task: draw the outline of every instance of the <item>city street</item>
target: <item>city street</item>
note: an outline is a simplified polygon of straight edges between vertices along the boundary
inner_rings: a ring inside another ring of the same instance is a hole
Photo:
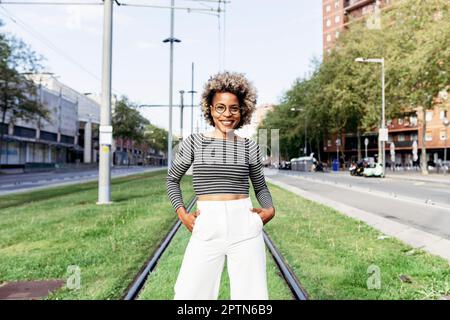
[[[98,179],[98,169],[91,169],[89,170],[83,170],[67,172],[45,172],[21,174],[16,174],[0,175],[0,195],[5,195],[18,192],[30,191],[54,186],[75,184],[84,182],[93,181]],[[128,167],[113,167],[111,171],[111,177],[121,177],[134,174],[165,169],[167,167],[155,167],[151,166],[147,167],[137,166],[132,166]]]
[[[442,182],[418,182],[392,178],[378,179],[374,178],[352,177],[343,173],[306,173],[302,172],[266,170],[267,177],[287,184],[331,200],[401,223],[446,239],[450,239],[450,186]],[[426,199],[431,199],[436,204],[426,203]]]

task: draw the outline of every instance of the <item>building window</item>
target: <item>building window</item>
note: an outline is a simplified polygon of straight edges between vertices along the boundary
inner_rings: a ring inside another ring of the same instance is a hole
[[[330,147],[332,146],[331,140],[327,140],[327,146]]]
[[[0,123],[0,133],[2,133],[6,135],[7,133],[8,135],[8,124],[4,123]]]
[[[336,31],[335,35],[336,39],[338,39],[340,34],[339,31]]]
[[[52,141],[56,142],[57,140],[57,135],[58,134],[45,131],[41,131],[40,134],[40,139],[43,140]]]
[[[326,26],[329,27],[331,26],[331,19],[327,19]]]
[[[433,136],[431,131],[427,131],[426,133],[425,140],[428,141],[432,141],[432,138]]]
[[[336,16],[335,17],[335,24],[338,24],[340,21],[340,16],[338,15]]]
[[[447,114],[446,110],[441,110],[440,113],[440,120],[443,120],[447,115]]]
[[[331,42],[331,35],[329,34],[327,34],[327,39],[326,37],[327,42]]]
[[[427,111],[426,114],[426,122],[430,122],[432,120],[433,116],[433,111]]]
[[[441,141],[445,141],[446,139],[446,132],[445,130],[441,130],[440,133],[440,139]]]
[[[403,118],[398,118],[398,123],[399,125],[403,125],[403,122],[404,124]]]
[[[74,144],[74,137],[69,136],[65,135],[61,135],[61,143],[70,144]]]
[[[339,7],[339,0],[335,0],[335,9],[338,9]]]
[[[32,138],[36,138],[36,131],[35,129],[25,128],[27,127],[14,126],[14,135],[21,137]]]
[[[397,141],[405,141],[405,135],[403,134],[399,134],[397,137]]]
[[[418,141],[418,135],[416,134],[412,134],[411,136],[411,140],[414,141]]]
[[[412,126],[417,126],[417,117],[415,116],[411,116],[410,118],[410,122]]]
[[[330,12],[331,10],[331,5],[328,4],[326,7],[326,12]]]

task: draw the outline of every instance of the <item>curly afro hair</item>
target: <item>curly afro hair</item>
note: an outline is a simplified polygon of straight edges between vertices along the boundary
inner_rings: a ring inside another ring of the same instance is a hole
[[[219,73],[211,77],[204,86],[201,103],[203,114],[206,120],[210,125],[215,126],[211,112],[211,108],[208,107],[212,104],[213,98],[216,93],[226,93],[224,92],[235,94],[238,98],[241,109],[241,119],[237,126],[233,129],[239,129],[244,125],[250,123],[251,117],[256,108],[257,94],[256,90],[250,81],[241,73],[227,71],[225,72]]]

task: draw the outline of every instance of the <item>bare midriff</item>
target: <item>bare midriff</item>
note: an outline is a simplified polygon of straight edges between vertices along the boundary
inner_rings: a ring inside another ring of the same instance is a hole
[[[232,200],[243,199],[249,197],[248,195],[244,194],[210,194],[206,195],[199,195],[197,200],[200,201],[215,201]]]

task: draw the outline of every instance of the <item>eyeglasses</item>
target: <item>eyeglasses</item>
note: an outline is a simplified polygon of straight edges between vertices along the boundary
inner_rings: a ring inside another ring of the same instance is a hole
[[[233,106],[229,106],[230,113],[233,115],[236,115],[240,113],[241,107],[237,105],[231,105]],[[219,114],[223,114],[225,111],[227,106],[219,104],[214,107],[216,112]]]

